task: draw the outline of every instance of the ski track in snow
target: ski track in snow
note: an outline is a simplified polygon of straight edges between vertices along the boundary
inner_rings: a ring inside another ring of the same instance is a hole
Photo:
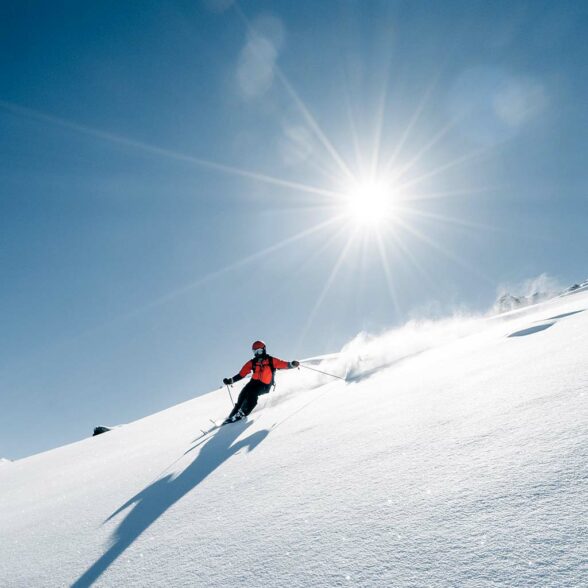
[[[434,587],[577,587],[588,585],[588,459],[588,292],[580,292],[492,319],[467,318],[416,325],[372,339],[358,339],[340,353],[327,356],[313,367],[348,372],[348,384],[302,369],[279,374],[277,390],[262,398],[250,421],[227,425],[197,440],[212,418],[221,418],[230,410],[225,392],[213,392],[99,436],[0,466],[0,587],[104,586],[330,587],[335,586]]]

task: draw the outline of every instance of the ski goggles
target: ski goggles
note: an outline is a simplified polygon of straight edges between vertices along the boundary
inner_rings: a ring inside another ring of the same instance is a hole
[[[259,348],[254,350],[254,355],[259,356],[264,354],[265,350],[264,348]]]

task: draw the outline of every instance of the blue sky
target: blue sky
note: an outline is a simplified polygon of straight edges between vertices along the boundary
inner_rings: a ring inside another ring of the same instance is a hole
[[[587,149],[586,2],[400,2],[352,1],[242,2],[208,0],[201,2],[4,2],[0,9],[0,404],[0,457],[17,458],[84,437],[94,425],[127,422],[214,388],[248,359],[251,340],[264,338],[273,354],[288,359],[335,351],[361,330],[380,331],[419,315],[462,307],[486,311],[500,287],[546,272],[565,285],[586,277],[587,212],[585,153]],[[394,208],[384,222],[366,227],[347,214],[346,193],[365,181],[383,183]]]

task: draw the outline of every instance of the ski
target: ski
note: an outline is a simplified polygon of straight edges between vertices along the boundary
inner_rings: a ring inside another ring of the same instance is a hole
[[[201,435],[192,441],[195,442],[201,440],[205,437],[211,433],[228,424],[234,423],[238,422],[242,420],[247,417],[243,417],[235,420],[226,420],[219,422],[209,419],[213,425],[208,429],[200,429]]]
[[[209,419],[213,425],[208,429],[200,429],[201,433],[201,435],[193,440],[193,442],[199,441],[207,435],[211,433],[221,427],[223,423],[218,424],[215,420]]]

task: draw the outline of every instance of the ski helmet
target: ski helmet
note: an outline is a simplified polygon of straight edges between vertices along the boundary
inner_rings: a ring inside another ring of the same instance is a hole
[[[264,342],[260,340],[256,340],[252,345],[252,349],[254,352],[258,350],[265,350],[266,346]]]

